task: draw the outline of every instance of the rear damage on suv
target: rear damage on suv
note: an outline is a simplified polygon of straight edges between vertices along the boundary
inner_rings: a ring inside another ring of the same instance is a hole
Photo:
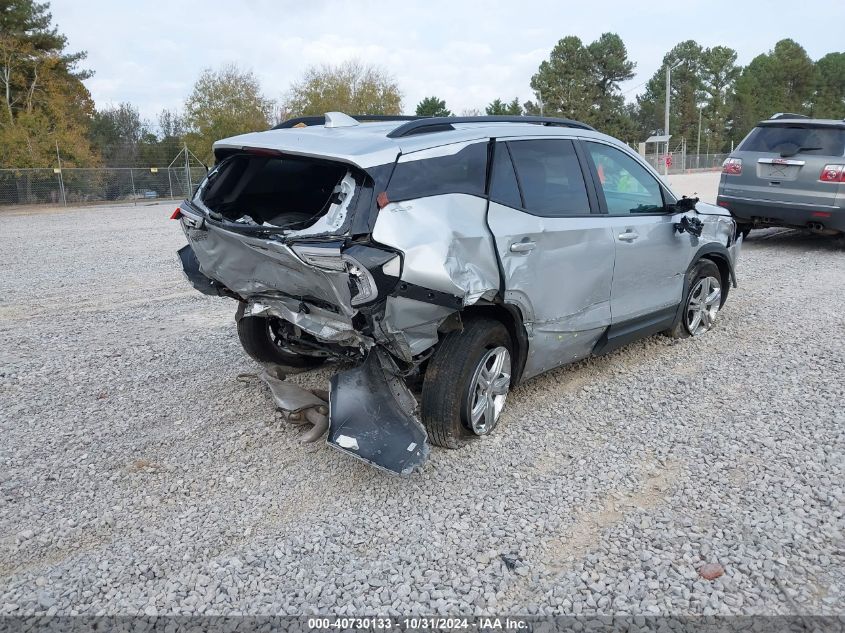
[[[430,213],[414,214],[429,226],[408,224],[401,200],[413,197],[407,185],[419,181],[417,156],[407,155],[383,164],[364,168],[343,160],[287,154],[283,151],[244,147],[216,149],[218,162],[190,200],[185,200],[174,215],[180,220],[189,244],[178,252],[186,275],[196,289],[206,294],[229,297],[238,300],[236,320],[265,316],[275,323],[274,335],[291,351],[307,356],[352,361],[355,367],[332,376],[327,406],[321,408],[311,394],[272,376],[266,379],[277,405],[297,416],[303,413],[316,426],[328,424],[328,443],[377,467],[406,475],[424,463],[429,451],[426,432],[417,415],[415,399],[407,384],[415,379],[444,331],[461,326],[459,311],[467,305],[492,302],[499,293],[499,271],[492,238],[483,221],[483,201],[479,199],[460,211],[469,215],[466,222],[437,223],[437,218],[454,216],[453,196],[434,196],[412,204],[431,206]],[[460,182],[477,182],[484,188],[487,143],[475,143],[471,151],[481,152],[479,174],[459,173]],[[406,257],[425,262],[403,278]],[[467,149],[462,146],[444,150],[447,158]],[[474,217],[472,204],[481,206]]]

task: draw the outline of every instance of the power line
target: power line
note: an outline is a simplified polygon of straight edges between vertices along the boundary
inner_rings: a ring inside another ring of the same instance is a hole
[[[648,79],[635,86],[621,92],[621,95],[625,95],[647,84],[650,80],[651,79]]]

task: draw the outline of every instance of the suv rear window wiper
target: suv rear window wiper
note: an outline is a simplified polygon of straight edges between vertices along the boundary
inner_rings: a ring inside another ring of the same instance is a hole
[[[781,151],[780,154],[781,157],[786,158],[790,157],[802,152],[809,151],[813,151],[822,150],[822,147],[800,147],[793,151]]]

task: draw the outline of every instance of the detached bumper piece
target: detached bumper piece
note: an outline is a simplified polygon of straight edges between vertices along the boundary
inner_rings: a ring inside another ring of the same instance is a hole
[[[177,251],[178,256],[182,265],[184,274],[194,288],[203,294],[215,296],[221,296],[220,287],[216,282],[205,275],[201,272],[199,262],[191,245],[187,245]]]
[[[311,425],[311,429],[301,436],[300,440],[303,444],[315,442],[325,434],[329,427],[328,416],[328,403],[313,393],[291,383],[284,381],[284,377],[273,373],[266,369],[258,376],[270,389],[274,401],[278,409],[283,412],[287,421],[298,426]]]
[[[425,429],[415,415],[416,401],[396,371],[395,366],[387,353],[376,347],[372,349],[362,366],[332,376],[330,395],[330,424],[327,443],[376,467],[395,474],[408,475],[421,468],[430,452]]]

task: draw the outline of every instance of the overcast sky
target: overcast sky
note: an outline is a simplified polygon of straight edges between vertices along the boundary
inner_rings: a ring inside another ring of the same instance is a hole
[[[383,67],[395,76],[404,95],[404,110],[410,114],[425,95],[439,95],[456,114],[467,108],[482,108],[496,97],[530,99],[529,79],[557,41],[572,33],[588,43],[607,31],[620,34],[636,67],[636,77],[622,86],[630,100],[660,65],[664,53],[681,40],[694,39],[704,46],[727,45],[737,49],[742,65],[787,36],[802,44],[814,60],[831,51],[845,51],[841,4],[806,0],[797,9],[794,2],[735,0],[599,0],[571,2],[532,2],[528,0],[465,2],[394,0],[389,2],[304,0],[294,2],[191,0],[116,2],[109,0],[52,0],[51,10],[72,51],[88,50],[86,66],[96,72],[86,83],[99,108],[127,100],[137,106],[144,117],[153,119],[160,108],[180,108],[200,70],[230,62],[255,71],[267,96],[278,100],[310,64],[337,63],[353,57]]]

